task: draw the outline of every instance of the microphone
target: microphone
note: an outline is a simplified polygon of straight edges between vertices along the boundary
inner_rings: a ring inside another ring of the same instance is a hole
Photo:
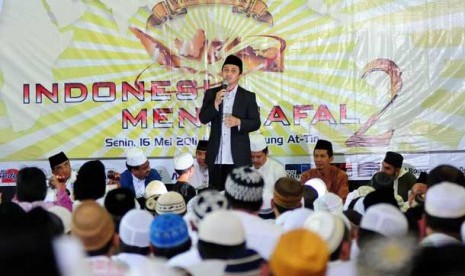
[[[223,80],[222,84],[221,85],[221,89],[226,89],[228,87],[229,83],[227,80]]]

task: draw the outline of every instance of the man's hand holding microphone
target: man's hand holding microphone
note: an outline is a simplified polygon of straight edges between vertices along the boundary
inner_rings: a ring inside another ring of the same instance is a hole
[[[224,97],[230,92],[226,90],[229,84],[228,80],[224,80],[221,85],[221,90],[216,93],[215,102],[214,101],[215,107],[219,111],[219,107],[223,101]],[[231,127],[240,126],[240,119],[235,117],[230,114],[232,113],[224,113],[222,114],[224,121],[224,122],[227,127]]]

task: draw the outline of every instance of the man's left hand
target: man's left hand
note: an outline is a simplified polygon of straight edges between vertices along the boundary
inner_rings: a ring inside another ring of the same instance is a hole
[[[232,127],[240,126],[241,121],[240,120],[239,118],[232,116],[227,116],[225,119],[225,124],[226,126],[231,128]]]

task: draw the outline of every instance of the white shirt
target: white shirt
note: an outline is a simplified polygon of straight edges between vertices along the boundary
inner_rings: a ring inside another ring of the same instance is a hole
[[[72,170],[70,176],[66,182],[65,184],[66,186],[66,190],[67,188],[70,193],[70,196],[71,200],[74,200],[74,181],[75,183],[77,177],[77,173],[76,172]],[[48,186],[47,187],[47,192],[46,196],[44,200],[46,202],[53,202],[57,201],[57,190]]]
[[[455,238],[451,236],[441,233],[432,233],[423,239],[420,243],[421,246],[429,246],[438,247],[443,246],[449,244],[460,244],[461,242]]]
[[[243,211],[233,210],[234,214],[238,216],[242,223],[246,237],[247,248],[254,249],[260,256],[266,260],[271,256],[278,241],[283,232],[281,227],[276,225],[272,222],[267,221],[262,219],[258,216],[247,213]]]
[[[355,261],[351,260],[347,261],[343,261],[337,260],[338,261],[333,261],[329,262],[327,267],[326,276],[337,276],[341,275],[348,276],[355,276],[357,275],[357,271]]]
[[[132,174],[133,182],[135,193],[136,198],[144,197],[145,193],[145,179],[140,180]]]
[[[231,147],[231,128],[226,126],[224,118],[223,119],[221,137],[220,142],[220,146],[218,154],[216,158],[215,164],[234,164],[232,156]],[[237,86],[229,92],[228,91],[223,99],[223,109],[222,111],[224,117],[226,113],[227,114],[232,114],[234,101],[237,91]]]
[[[194,174],[189,180],[189,184],[195,188],[195,189],[204,188],[208,187],[209,176],[207,167],[203,168],[200,167],[197,161],[198,160],[194,160],[194,165],[195,171],[194,169]]]
[[[179,254],[175,256],[170,259],[169,260],[167,264],[170,267],[176,267],[185,268],[198,264],[202,262],[202,259],[196,247],[191,247],[189,250],[183,253]]]
[[[269,211],[271,208],[271,204],[270,202],[273,197],[274,187],[275,183],[278,179],[282,177],[286,177],[287,175],[286,171],[283,165],[277,161],[268,157],[267,158],[266,162],[258,169],[253,168],[261,174],[264,180],[263,199],[263,204],[261,209],[265,211],[265,210]]]
[[[148,257],[143,255],[132,253],[125,253],[123,252],[118,254],[111,257],[113,261],[117,262],[118,263],[123,263],[127,265],[130,269],[139,267],[146,264],[144,263],[148,261]]]

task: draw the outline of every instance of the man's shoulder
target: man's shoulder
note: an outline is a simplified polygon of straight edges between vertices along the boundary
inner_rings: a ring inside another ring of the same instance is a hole
[[[255,93],[248,90],[240,86],[238,86],[237,91],[237,92],[242,93],[244,94],[242,95],[254,96],[255,94]]]
[[[127,183],[132,182],[132,175],[130,171],[129,170],[125,170],[120,176],[120,181],[121,185],[123,185]]]

